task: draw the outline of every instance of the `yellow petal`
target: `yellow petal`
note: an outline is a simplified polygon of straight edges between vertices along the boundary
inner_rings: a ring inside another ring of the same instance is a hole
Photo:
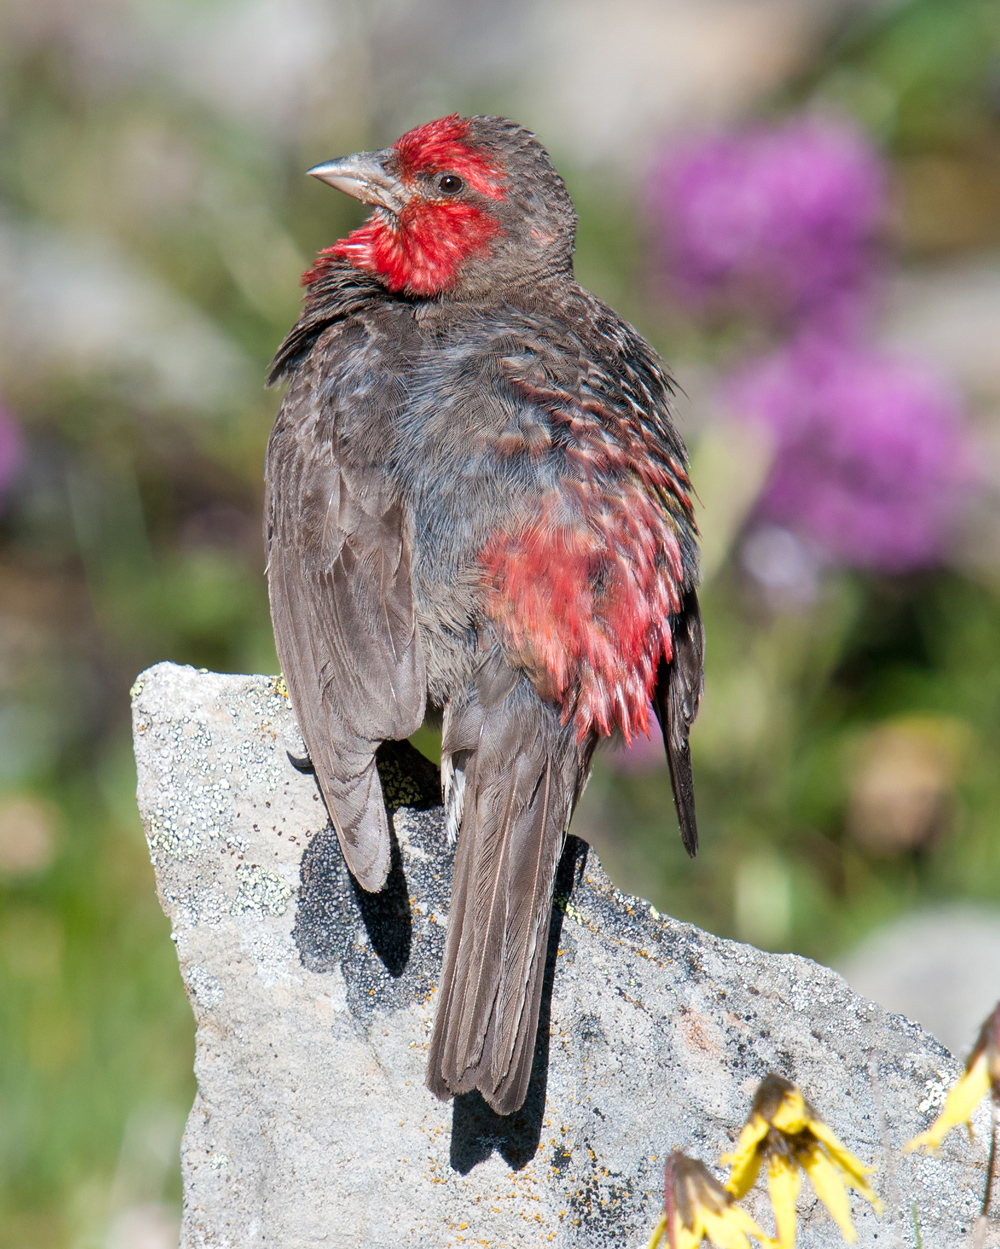
[[[665,1213],[659,1220],[647,1245],[647,1249],[655,1249],[667,1231],[667,1217]]]
[[[973,1110],[990,1090],[990,1076],[985,1054],[982,1054],[949,1092],[941,1113],[928,1130],[911,1139],[904,1147],[905,1153],[920,1148],[931,1150],[939,1147],[948,1131],[959,1124],[969,1121]]]
[[[727,1190],[738,1199],[746,1195],[757,1179],[761,1163],[761,1154],[755,1150],[745,1155],[724,1155],[719,1161],[724,1164],[733,1160],[734,1165],[725,1186]]]
[[[800,1188],[801,1180],[797,1165],[787,1157],[776,1155],[768,1159],[767,1170],[769,1194],[775,1218],[778,1249],[794,1249],[796,1233],[796,1203]]]
[[[810,1128],[814,1136],[824,1144],[834,1164],[842,1173],[847,1184],[867,1199],[879,1213],[883,1208],[882,1203],[868,1182],[866,1176],[874,1173],[875,1168],[866,1166],[842,1144],[829,1127],[820,1120],[810,1121]]]
[[[719,1249],[750,1249],[748,1235],[751,1235],[770,1245],[770,1240],[746,1211],[734,1205],[728,1207],[720,1213],[714,1213],[706,1210],[701,1213],[705,1231],[711,1243]]]
[[[674,1213],[673,1218],[672,1236],[670,1242],[670,1249],[699,1249],[703,1238],[703,1225],[700,1218],[696,1217],[694,1226],[689,1228],[682,1223],[679,1213]]]
[[[840,1170],[822,1148],[818,1145],[801,1155],[801,1163],[809,1177],[817,1197],[823,1202],[838,1225],[848,1243],[854,1243],[857,1237],[851,1218],[848,1194]]]
[[[760,1115],[755,1113],[750,1116],[741,1131],[733,1152],[722,1157],[721,1161],[727,1163],[735,1160],[748,1153],[753,1152],[758,1144],[767,1134],[770,1124]]]
[[[804,1129],[808,1121],[804,1097],[798,1088],[794,1088],[784,1095],[778,1108],[771,1119],[771,1124],[780,1131],[790,1134],[798,1133]]]
[[[762,1116],[755,1114],[750,1117],[741,1132],[733,1152],[722,1156],[719,1161],[723,1165],[731,1165],[732,1170],[726,1185],[727,1190],[739,1199],[747,1193],[757,1178],[761,1160],[757,1147],[767,1134],[770,1125]]]

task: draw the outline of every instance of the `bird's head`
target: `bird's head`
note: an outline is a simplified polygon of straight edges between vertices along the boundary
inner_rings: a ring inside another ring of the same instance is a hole
[[[364,152],[313,167],[309,173],[375,208],[368,220],[344,239],[321,252],[313,269],[303,276],[306,284],[316,280],[338,259],[377,276],[389,290],[423,298],[445,293],[454,298],[470,298],[570,268],[576,219],[568,191],[543,148],[531,133],[503,118],[450,116],[412,129],[384,151]]]

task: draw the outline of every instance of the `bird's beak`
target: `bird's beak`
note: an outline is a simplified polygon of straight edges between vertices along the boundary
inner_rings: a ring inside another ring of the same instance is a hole
[[[314,166],[307,171],[308,175],[315,177],[367,204],[385,208],[397,215],[404,206],[408,197],[398,178],[386,170],[385,164],[388,154],[384,152],[363,152]]]

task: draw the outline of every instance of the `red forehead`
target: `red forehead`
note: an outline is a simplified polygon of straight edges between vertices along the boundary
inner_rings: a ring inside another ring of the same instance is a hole
[[[470,123],[456,114],[421,125],[405,134],[393,145],[399,156],[402,176],[404,180],[422,173],[445,171],[457,173],[476,190],[494,199],[504,198],[502,183],[504,169],[496,156],[485,152],[469,140]]]

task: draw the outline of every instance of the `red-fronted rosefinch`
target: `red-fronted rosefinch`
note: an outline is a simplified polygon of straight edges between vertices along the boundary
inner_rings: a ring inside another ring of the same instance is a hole
[[[458,839],[450,913],[427,1084],[441,1098],[478,1088],[497,1112],[510,1113],[524,1101],[532,1061],[557,861],[598,740],[620,729],[627,740],[647,729],[651,701],[661,722],[684,843],[694,854],[696,833],[687,735],[701,695],[703,638],[696,597],[697,555],[684,448],[670,420],[670,383],[654,351],[632,328],[573,279],[575,212],[563,182],[534,136],[506,119],[451,117],[416,128],[387,150],[329,162],[309,172],[375,208],[365,224],[322,253],[308,275],[304,311],[276,357],[271,378],[290,378],[268,449],[266,522],[271,602],[278,652],[295,711],[348,866],[365,890],[380,890],[388,871],[391,841],[374,756],[380,741],[405,739],[422,724],[428,704],[442,713],[442,785],[449,828]]]

